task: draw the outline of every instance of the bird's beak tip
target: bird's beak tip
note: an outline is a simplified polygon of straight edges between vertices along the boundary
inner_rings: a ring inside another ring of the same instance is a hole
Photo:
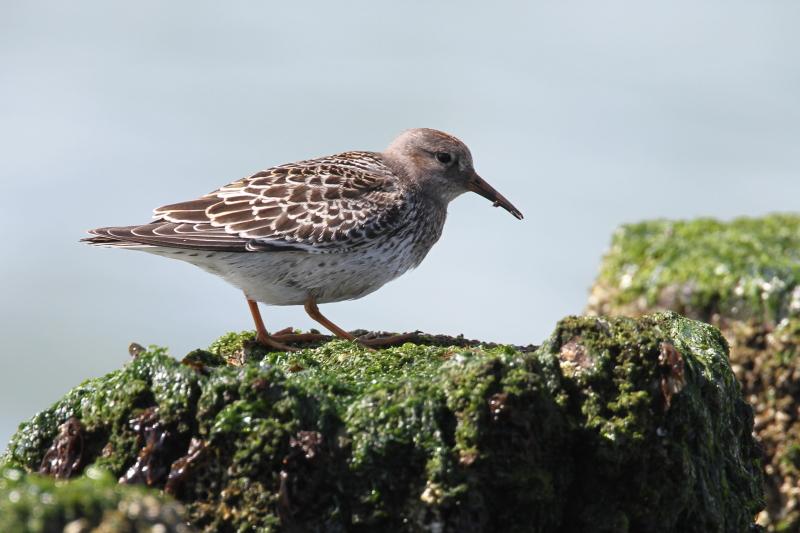
[[[520,221],[524,218],[521,212],[503,196],[477,174],[476,172],[472,179],[468,184],[468,188],[472,191],[490,200],[494,207],[502,207]]]

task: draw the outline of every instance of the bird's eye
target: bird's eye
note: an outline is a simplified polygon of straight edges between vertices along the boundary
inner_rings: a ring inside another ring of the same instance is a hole
[[[437,152],[435,155],[436,159],[440,162],[444,164],[448,164],[452,161],[452,157],[449,153],[443,152]]]

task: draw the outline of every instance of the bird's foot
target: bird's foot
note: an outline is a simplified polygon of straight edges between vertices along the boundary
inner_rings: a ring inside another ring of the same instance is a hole
[[[332,339],[333,337],[319,333],[315,333],[311,332],[307,333],[292,333],[290,328],[286,328],[289,330],[282,330],[272,335],[272,338],[280,342],[287,342],[292,343],[296,342],[301,343],[327,341]]]
[[[315,330],[311,330],[309,333],[296,333],[294,328],[291,327],[287,327],[273,333],[270,337],[278,342],[289,343],[300,343],[319,342],[331,340],[331,336],[322,334]]]
[[[313,330],[307,333],[295,333],[293,328],[288,327],[268,335],[258,335],[256,339],[259,343],[277,350],[288,351],[298,351],[296,347],[288,346],[288,344],[294,344],[326,342],[335,338],[334,336],[322,334]],[[351,340],[371,349],[376,348],[399,345],[415,338],[415,333],[409,333],[389,335],[374,332],[370,332],[357,337],[348,332],[346,339]]]
[[[255,340],[259,343],[270,348],[281,351],[297,351],[297,349],[284,344],[277,339],[273,336],[258,333]]]
[[[376,333],[369,333],[356,338],[357,342],[367,347],[371,348],[393,346],[402,344],[415,337],[415,333],[407,333],[384,336],[380,336]]]

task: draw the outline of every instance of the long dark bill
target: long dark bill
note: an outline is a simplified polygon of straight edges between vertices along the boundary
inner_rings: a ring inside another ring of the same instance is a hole
[[[493,202],[493,207],[502,207],[518,219],[522,220],[524,215],[503,196],[476,173],[473,173],[472,178],[468,181],[467,186],[470,190]]]

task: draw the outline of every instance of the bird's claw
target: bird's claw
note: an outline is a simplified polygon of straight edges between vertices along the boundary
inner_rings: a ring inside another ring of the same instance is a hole
[[[281,342],[288,342],[292,343],[296,342],[301,343],[325,341],[330,340],[331,336],[318,333],[283,333],[287,330],[282,330],[272,335],[272,338]]]
[[[293,351],[297,351],[297,349],[284,344],[270,335],[266,335],[258,334],[256,337],[256,342],[274,350],[291,352]]]
[[[414,333],[407,333],[384,336],[379,336],[375,333],[369,333],[356,338],[357,342],[367,347],[371,348],[398,345],[406,342],[414,337]]]

